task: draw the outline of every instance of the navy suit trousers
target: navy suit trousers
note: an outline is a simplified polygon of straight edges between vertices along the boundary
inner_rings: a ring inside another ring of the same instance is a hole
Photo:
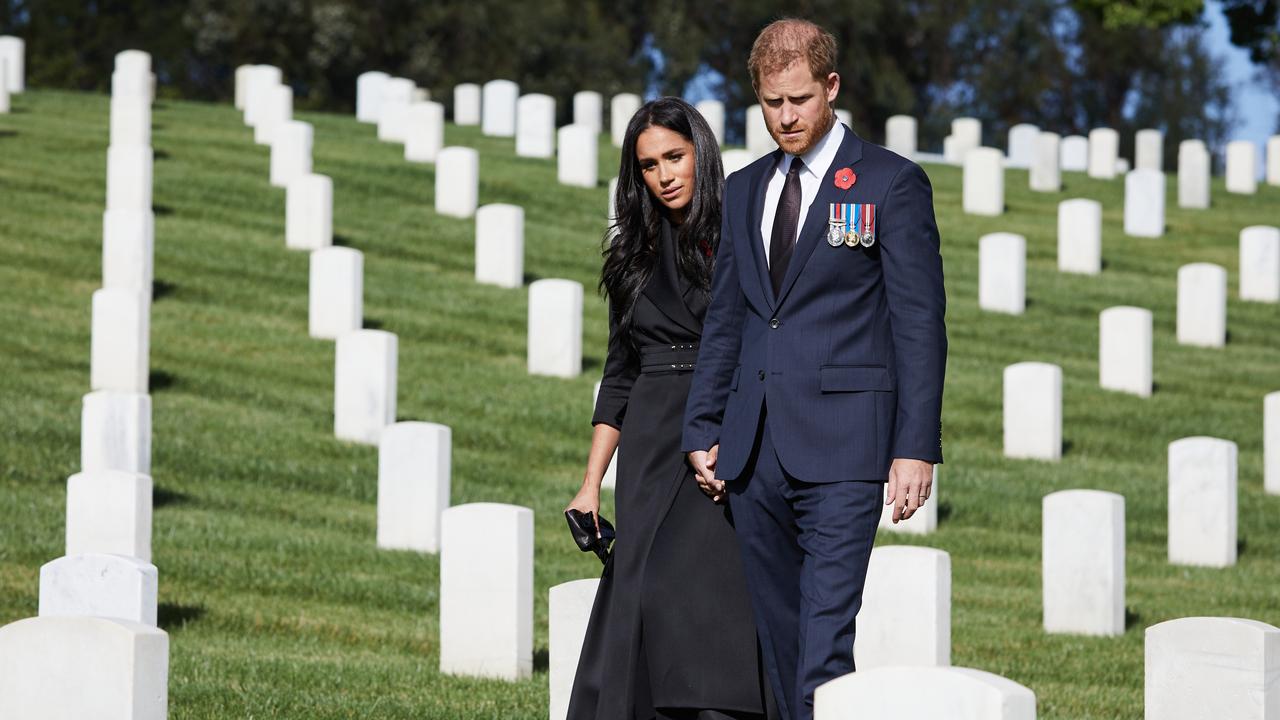
[[[856,616],[860,608],[868,564],[881,512],[884,483],[855,481],[816,483],[799,481],[784,470],[774,449],[767,416],[761,418],[756,440],[745,472],[727,485],[767,673],[780,713],[789,720],[813,720],[813,694],[817,686],[854,670],[853,649]]]

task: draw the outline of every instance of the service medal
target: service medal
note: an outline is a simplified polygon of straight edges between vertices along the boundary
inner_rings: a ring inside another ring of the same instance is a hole
[[[859,228],[859,241],[864,248],[870,248],[875,242],[875,204],[866,204],[861,211],[861,222]]]
[[[848,248],[856,248],[860,240],[860,229],[862,221],[862,212],[863,206],[859,204],[847,204],[848,209],[845,214],[846,222],[844,237],[844,243]]]
[[[838,247],[844,242],[844,228],[845,224],[844,215],[844,204],[832,203],[829,210],[829,225],[827,235],[827,241],[830,246],[834,247]]]

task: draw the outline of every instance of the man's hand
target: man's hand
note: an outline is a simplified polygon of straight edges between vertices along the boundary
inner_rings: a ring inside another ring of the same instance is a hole
[[[700,489],[715,502],[721,502],[724,495],[724,482],[715,478],[714,473],[718,452],[718,443],[706,451],[693,451],[688,454],[689,463],[695,471],[695,477]]]
[[[892,520],[894,524],[909,518],[923,505],[930,495],[933,476],[933,467],[931,463],[919,460],[899,458],[893,460],[889,474],[885,505],[894,504]]]

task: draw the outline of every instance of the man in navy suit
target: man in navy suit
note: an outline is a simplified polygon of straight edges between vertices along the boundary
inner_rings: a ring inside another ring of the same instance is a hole
[[[943,275],[929,180],[917,164],[861,139],[835,119],[831,105],[839,90],[834,37],[811,22],[791,19],[772,23],[756,39],[748,65],[768,128],[780,149],[728,177],[723,193],[724,211],[712,290],[685,419],[683,444],[704,491],[719,502],[727,494],[739,536],[769,681],[781,713],[792,720],[812,719],[814,689],[819,685],[853,670],[854,625],[884,496],[893,506],[893,522],[909,517],[929,498],[933,463],[941,463],[941,404],[946,352]]]

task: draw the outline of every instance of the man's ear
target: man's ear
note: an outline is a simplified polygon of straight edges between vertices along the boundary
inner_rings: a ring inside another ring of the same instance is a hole
[[[826,79],[826,87],[827,99],[829,103],[833,103],[838,95],[840,84],[840,78],[839,73],[831,72]]]

